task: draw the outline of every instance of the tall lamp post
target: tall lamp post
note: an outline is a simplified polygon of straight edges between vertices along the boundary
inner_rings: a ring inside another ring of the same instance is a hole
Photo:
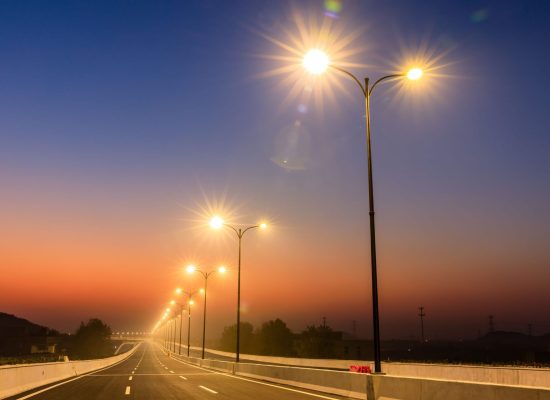
[[[165,313],[167,320],[166,324],[167,340],[167,345],[166,347],[168,351],[170,351],[171,345],[171,325],[170,327],[171,317],[170,319],[171,308],[167,307],[169,308],[166,308]]]
[[[382,77],[377,80],[371,85],[368,77],[364,77],[364,83],[354,75],[346,70],[331,64],[328,55],[321,50],[317,49],[313,49],[304,55],[303,63],[304,67],[311,73],[315,75],[320,75],[330,68],[346,75],[355,81],[359,87],[363,96],[365,106],[366,118],[366,135],[367,149],[368,181],[370,232],[371,269],[373,320],[373,338],[374,350],[375,372],[381,373],[381,360],[380,341],[378,295],[376,250],[373,185],[372,162],[371,130],[370,115],[370,98],[374,90],[380,83],[392,80],[406,78],[413,80],[417,80],[421,78],[423,74],[422,70],[418,68],[413,68],[406,73],[398,74],[390,74]]]
[[[262,223],[242,228],[237,228],[224,222],[224,220],[218,216],[214,216],[210,221],[210,226],[215,229],[219,229],[225,226],[229,228],[234,231],[237,236],[238,240],[238,270],[237,305],[237,324],[236,347],[236,356],[235,358],[236,362],[239,362],[240,352],[240,307],[241,275],[241,244],[244,234],[250,230],[258,228],[264,230],[267,228],[267,223]]]
[[[182,327],[183,319],[184,305],[175,301],[176,300],[172,300],[169,304],[176,305],[179,307],[180,320],[179,329],[179,343],[178,354],[181,355],[182,337]],[[179,294],[177,288],[176,290],[176,294]],[[174,333],[176,333],[176,328],[174,328]],[[175,350],[175,346],[174,344],[174,348]]]
[[[203,276],[204,280],[204,284],[203,293],[204,297],[203,314],[203,323],[202,346],[202,359],[204,359],[205,353],[205,341],[206,319],[207,292],[207,287],[208,279],[212,274],[217,272],[222,273],[226,273],[226,268],[223,266],[218,267],[216,270],[207,271],[203,271],[197,268],[193,265],[189,265],[185,270],[189,273],[199,272]]]
[[[197,293],[195,292],[186,292],[179,288],[176,289],[176,294],[183,294],[187,295],[188,299],[187,303],[188,307],[188,323],[187,344],[187,355],[189,358],[190,354],[190,338],[191,316],[191,306],[195,303],[192,299],[192,297]]]

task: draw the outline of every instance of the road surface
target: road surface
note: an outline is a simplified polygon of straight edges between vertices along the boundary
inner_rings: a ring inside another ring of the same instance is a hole
[[[224,399],[247,400],[320,400],[340,400],[348,398],[249,379],[208,370],[169,358],[154,343],[144,342],[132,356],[116,365],[99,371],[29,391],[9,398],[9,400],[19,399],[54,400],[73,399],[84,400],[107,399],[183,399],[220,400]]]

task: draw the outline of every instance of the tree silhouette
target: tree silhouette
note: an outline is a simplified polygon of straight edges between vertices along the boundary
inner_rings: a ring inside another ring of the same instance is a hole
[[[89,359],[107,357],[113,355],[113,349],[110,338],[112,333],[110,327],[103,323],[101,320],[93,318],[86,323],[82,322],[75,334],[71,355],[76,358],[85,359]]]
[[[254,353],[254,345],[255,339],[253,331],[254,330],[253,325],[247,322],[241,322],[240,327],[240,348],[242,352],[247,353]],[[235,324],[224,328],[220,341],[220,345],[222,350],[231,352],[235,352],[236,346],[236,329],[237,325]]]
[[[294,335],[284,322],[280,318],[275,320],[271,320],[262,324],[262,326],[257,334],[257,344],[259,353],[264,355],[285,356],[290,356],[294,354],[293,347]]]
[[[334,348],[335,340],[335,333],[329,326],[308,326],[306,330],[301,333],[297,342],[296,349],[299,357],[312,358],[335,358],[335,352]]]

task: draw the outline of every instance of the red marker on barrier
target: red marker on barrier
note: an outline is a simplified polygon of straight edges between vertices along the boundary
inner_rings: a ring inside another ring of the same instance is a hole
[[[351,372],[362,373],[372,373],[371,367],[367,365],[368,366],[362,365],[352,365],[349,367],[349,371]]]

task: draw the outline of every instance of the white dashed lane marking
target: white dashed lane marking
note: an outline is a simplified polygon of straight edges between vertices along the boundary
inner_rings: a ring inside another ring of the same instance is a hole
[[[133,377],[131,375],[128,380],[131,381],[132,381]]]
[[[219,393],[211,389],[201,385],[199,385],[200,389],[201,387],[202,389],[214,394],[215,394]]]
[[[130,395],[130,390],[131,390],[130,386],[127,386],[125,391],[125,395]]]
[[[183,376],[180,376],[178,377],[184,380],[187,380],[187,378]]]

